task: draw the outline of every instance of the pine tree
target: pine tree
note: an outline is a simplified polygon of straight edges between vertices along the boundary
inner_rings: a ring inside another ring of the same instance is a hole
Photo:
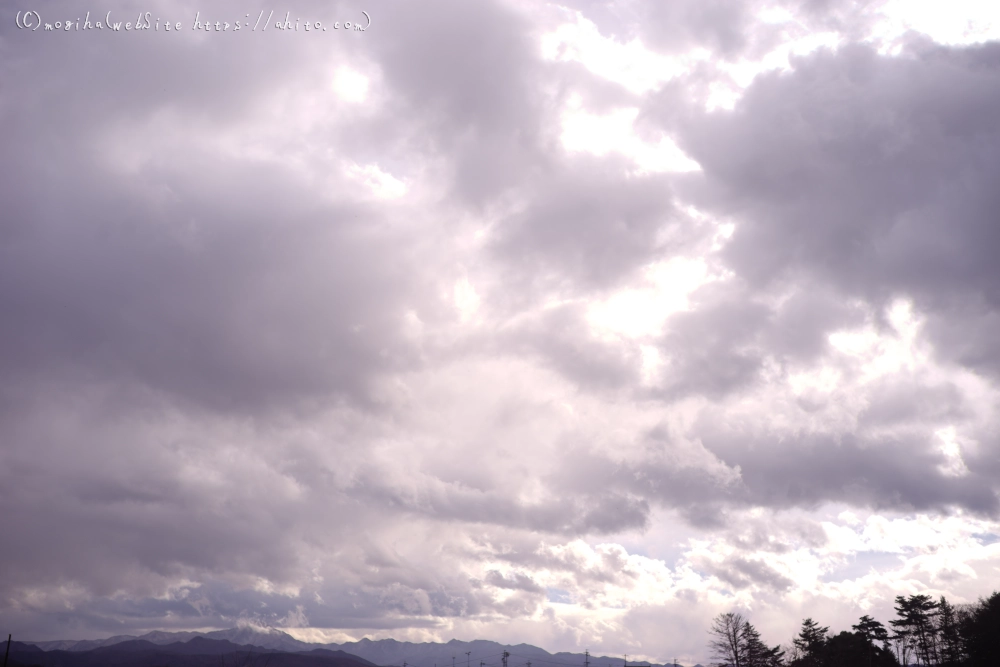
[[[741,645],[744,661],[744,667],[778,667],[782,664],[781,659],[784,653],[778,645],[770,649],[761,639],[759,633],[749,622],[745,622],[740,635]]]
[[[823,665],[823,648],[827,640],[828,627],[821,627],[809,617],[803,621],[799,636],[793,640],[802,655],[800,659],[802,665],[809,667]]]
[[[912,595],[909,597],[897,596],[895,609],[899,618],[889,623],[897,630],[897,636],[905,646],[911,647],[920,664],[929,665],[938,663],[938,638],[935,620],[938,615],[938,605],[929,595]]]
[[[958,622],[954,608],[943,595],[938,602],[939,613],[937,626],[940,639],[940,664],[944,667],[958,667],[964,659]]]
[[[866,615],[861,617],[858,624],[852,626],[852,629],[864,637],[868,647],[869,667],[872,663],[872,659],[876,651],[875,641],[879,641],[882,645],[883,649],[888,650],[889,635],[884,625]]]
[[[995,667],[1000,664],[1000,592],[996,592],[986,599],[981,599],[976,603],[960,611],[960,629],[964,645],[968,658],[965,664],[971,667]]]

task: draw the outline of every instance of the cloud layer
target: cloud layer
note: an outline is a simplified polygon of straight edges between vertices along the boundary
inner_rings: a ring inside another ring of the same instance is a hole
[[[1000,53],[992,16],[973,13],[957,28],[887,3],[710,3],[685,0],[652,8],[644,3],[392,3],[384,7],[298,2],[286,10],[330,24],[372,15],[368,31],[191,31],[199,7],[178,1],[107,7],[124,18],[141,11],[185,25],[177,33],[26,30],[0,23],[0,117],[8,131],[0,162],[0,503],[4,540],[0,617],[22,639],[89,638],[142,630],[228,627],[240,620],[279,625],[311,638],[490,639],[693,661],[706,659],[704,632],[719,611],[746,609],[769,643],[786,642],[804,615],[842,629],[867,612],[887,621],[894,595],[928,590],[963,602],[998,588],[1000,281],[996,183],[1000,175]],[[47,4],[42,21],[76,19],[78,8]],[[247,13],[234,3],[215,3],[211,15],[234,22]]]

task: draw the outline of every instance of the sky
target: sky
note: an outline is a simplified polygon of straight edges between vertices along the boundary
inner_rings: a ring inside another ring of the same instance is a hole
[[[658,661],[707,662],[710,620],[721,612],[744,612],[769,644],[788,643],[808,615],[839,633],[865,613],[887,623],[895,596],[926,593],[963,604],[1000,589],[1000,118],[1000,4],[989,2],[688,0],[548,3],[525,0],[236,3],[156,0],[93,3],[7,3],[0,28],[0,627],[21,639],[87,639],[150,631],[274,625],[306,641],[486,639]]]

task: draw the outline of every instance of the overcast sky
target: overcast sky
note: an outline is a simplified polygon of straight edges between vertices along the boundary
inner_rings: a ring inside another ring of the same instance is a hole
[[[311,641],[485,639],[664,660],[706,661],[709,622],[720,611],[744,611],[771,645],[788,642],[807,615],[840,632],[865,613],[888,622],[895,595],[927,592],[965,603],[1000,588],[1000,44],[998,3],[673,0],[666,2],[413,1],[244,3],[146,0],[135,2],[6,4],[0,23],[0,627],[20,639],[96,638],[148,631],[272,625]],[[83,29],[87,10],[92,23],[150,17],[149,31]],[[42,29],[17,28],[18,11],[38,10]],[[191,29],[199,19],[230,23],[228,32]],[[286,15],[311,31],[274,28]]]

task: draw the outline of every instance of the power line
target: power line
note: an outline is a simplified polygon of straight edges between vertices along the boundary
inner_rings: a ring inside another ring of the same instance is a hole
[[[432,664],[436,667],[438,667],[438,663],[430,663],[434,656],[431,656],[426,659],[428,661],[418,660],[412,663],[407,660],[408,667],[428,667]],[[497,653],[495,654],[488,654],[481,657],[485,658],[491,658],[500,657],[502,653]],[[484,662],[485,667],[493,667],[493,664],[489,662]]]
[[[563,667],[573,667],[574,663],[570,659],[564,660],[547,660],[533,656],[529,656],[522,654],[513,654],[512,652],[511,656],[517,658],[530,658],[535,663],[543,663],[551,665],[559,665]]]

